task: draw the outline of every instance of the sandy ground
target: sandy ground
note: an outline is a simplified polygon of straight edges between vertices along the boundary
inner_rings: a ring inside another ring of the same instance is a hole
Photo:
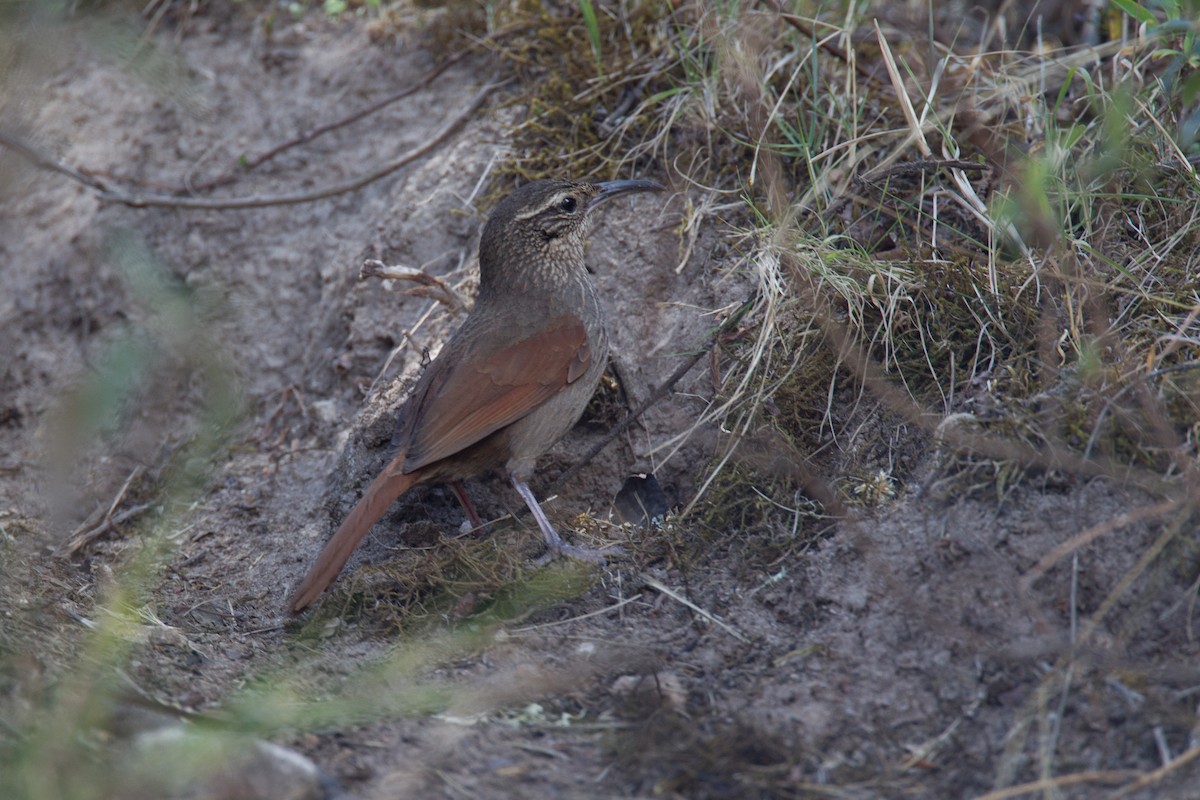
[[[451,609],[414,632],[386,587],[398,569],[418,573],[454,543],[460,516],[449,493],[432,489],[396,507],[351,563],[342,584],[308,626],[283,620],[282,603],[364,478],[386,456],[391,414],[406,384],[456,322],[443,305],[357,275],[364,257],[426,268],[470,297],[484,186],[516,112],[491,101],[427,156],[361,189],[316,202],[245,210],[133,209],[0,150],[0,314],[6,346],[0,357],[0,521],[3,547],[4,709],[25,710],[72,669],[83,626],[155,521],[173,520],[167,562],[152,575],[144,605],[165,628],[134,647],[123,670],[148,697],[195,712],[212,712],[285,671],[319,697],[374,696],[377,709],[273,736],[312,759],[348,797],[838,796],[966,797],[1051,774],[1153,769],[1197,742],[1195,554],[1180,545],[1141,573],[1129,572],[1169,525],[1152,517],[1117,527],[1080,552],[1074,602],[1087,633],[1068,683],[1055,667],[1070,651],[1071,558],[1029,581],[1030,569],[1067,538],[1156,501],[1106,480],[1028,482],[998,497],[937,492],[937,458],[900,431],[891,450],[902,479],[896,497],[853,525],[747,511],[743,527],[709,528],[694,515],[656,532],[596,528],[600,537],[634,537],[636,555],[591,571],[552,564],[546,596],[471,626],[478,590],[446,582],[424,606]],[[4,117],[46,152],[101,175],[164,185],[201,181],[316,124],[336,119],[417,79],[435,60],[413,42],[370,43],[360,23],[334,23],[314,13],[271,32],[236,14],[154,34],[155,57],[130,62],[121,30],[84,25],[42,30],[6,77]],[[544,488],[702,342],[718,315],[748,297],[751,278],[715,219],[682,264],[678,229],[689,186],[606,208],[587,255],[611,319],[613,375],[620,384],[545,460],[535,491]],[[399,103],[272,160],[214,195],[290,195],[358,177],[427,140],[469,101],[495,67],[482,57],[465,60]],[[569,531],[582,511],[602,519],[627,475],[653,470],[676,508],[692,500],[722,433],[700,428],[679,448],[661,447],[687,430],[715,393],[707,358],[642,420],[559,491],[547,509]],[[214,469],[181,509],[155,491],[206,430],[213,375],[230,375],[243,410]],[[145,357],[124,384],[139,387],[116,424],[93,440],[71,393],[120,362],[130,346]],[[116,511],[146,507],[66,557],[67,535],[119,497]],[[491,541],[530,565],[539,552],[536,530],[524,519],[501,525]],[[1186,764],[1133,797],[1200,797],[1200,772]],[[494,518],[520,507],[501,479],[474,486],[477,504]],[[179,312],[138,279],[139,263],[151,271],[191,312]],[[840,423],[884,426],[870,403],[857,403]],[[1099,778],[1061,789],[1060,797],[1108,797]],[[389,679],[372,670],[381,659],[404,662]],[[443,700],[426,702],[410,695],[435,684]]]

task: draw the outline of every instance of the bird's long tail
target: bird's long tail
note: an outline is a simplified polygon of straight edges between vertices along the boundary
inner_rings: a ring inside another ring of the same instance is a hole
[[[367,532],[379,520],[394,501],[418,482],[421,470],[406,474],[399,471],[404,458],[402,454],[395,459],[375,478],[359,501],[323,548],[289,603],[291,613],[297,613],[312,603],[332,583]]]

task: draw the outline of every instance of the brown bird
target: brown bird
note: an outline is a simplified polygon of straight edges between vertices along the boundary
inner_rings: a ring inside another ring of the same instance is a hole
[[[605,369],[608,344],[601,305],[587,274],[583,255],[591,212],[607,199],[629,192],[663,189],[659,183],[646,180],[624,180],[595,183],[545,179],[522,186],[501,201],[488,219],[480,241],[480,287],[474,308],[423,374],[397,417],[397,454],[372,483],[320,553],[289,604],[293,614],[308,606],[332,583],[366,533],[396,499],[417,484],[449,483],[475,526],[481,525],[460,482],[502,466],[530,510],[552,552],[588,560],[603,560],[603,552],[575,547],[562,542],[527,485],[538,459],[579,420]]]

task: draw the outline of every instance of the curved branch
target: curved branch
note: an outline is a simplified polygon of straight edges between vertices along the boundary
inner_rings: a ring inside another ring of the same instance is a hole
[[[224,210],[256,208],[307,203],[355,191],[386,176],[432,152],[464,124],[483,103],[491,93],[509,81],[503,81],[484,86],[462,110],[426,141],[372,172],[356,178],[309,192],[287,195],[267,195],[238,198],[193,198],[154,194],[137,194],[112,188],[88,174],[42,152],[15,135],[0,130],[0,144],[13,150],[37,166],[62,174],[94,190],[99,199],[138,208],[159,207],[205,210]]]

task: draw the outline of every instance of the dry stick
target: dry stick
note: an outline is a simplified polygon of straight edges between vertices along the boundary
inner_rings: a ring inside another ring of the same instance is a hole
[[[355,179],[318,190],[301,194],[222,199],[182,198],[170,195],[137,195],[113,190],[101,182],[60,161],[42,153],[28,143],[11,134],[0,130],[0,144],[11,148],[36,165],[65,175],[95,190],[100,199],[124,204],[135,208],[156,207],[214,210],[244,209],[307,203],[355,191],[388,175],[431,152],[466,122],[492,92],[509,81],[503,81],[484,86],[461,112],[449,121],[427,141],[373,172]]]
[[[150,508],[151,504],[147,503],[133,506],[114,516],[106,516],[100,524],[88,530],[82,532],[74,536],[60,553],[61,556],[68,557],[75,555],[82,548],[107,532],[126,522]]]
[[[25,141],[13,134],[0,130],[0,144],[17,152],[35,165],[64,175],[101,193],[107,192],[108,188],[104,183],[91,176],[84,173],[64,162],[41,152]]]
[[[681,378],[714,347],[721,336],[735,325],[755,303],[755,296],[747,300],[718,326],[701,348],[686,360],[634,410],[629,413],[583,456],[557,478],[545,493],[549,495],[554,494],[647,410],[665,396]]]
[[[99,525],[94,515],[87,520],[73,533],[68,542],[59,552],[59,556],[72,556],[87,544],[105,532],[149,507],[147,504],[136,506],[115,517],[114,513],[125,497],[132,484],[145,473],[145,467],[140,465],[133,469],[111,502],[107,510],[99,519]]]
[[[973,162],[954,159],[946,160],[924,159],[916,161],[899,163],[876,169],[862,175],[853,178],[846,192],[840,197],[834,199],[822,216],[829,217],[837,214],[850,201],[860,196],[858,190],[868,186],[872,186],[883,179],[946,169],[957,169],[965,171],[989,171],[991,167]]]
[[[482,104],[493,91],[509,81],[504,81],[484,86],[463,110],[448,122],[427,141],[373,172],[355,179],[311,192],[294,195],[261,196],[238,199],[207,199],[154,195],[140,196],[109,192],[100,193],[100,198],[139,208],[150,207],[164,207],[189,209],[225,210],[301,204],[315,201],[355,191],[388,175],[431,152],[460,127]]]
[[[925,159],[909,162],[901,162],[874,169],[861,176],[857,180],[874,183],[884,178],[896,176],[905,176],[928,171],[946,169],[956,169],[981,172],[992,169],[988,165],[959,159]]]
[[[803,35],[809,38],[827,53],[848,66],[851,62],[849,54],[816,33],[815,29],[801,17],[786,12],[782,3],[777,0],[762,0],[762,4],[769,8],[781,19]],[[877,83],[881,83],[879,78],[857,59],[853,59],[853,66],[858,73],[868,80]]]
[[[209,180],[177,190],[180,194],[186,191],[200,193],[225,185],[235,180],[243,173],[253,169],[280,154],[295,147],[306,144],[327,133],[354,123],[426,87],[450,67],[463,59],[471,50],[461,50],[408,86],[361,109],[339,120],[314,128],[242,162],[239,170],[230,171]]]
[[[834,344],[835,350],[848,355],[845,361],[848,369],[887,407],[918,429],[940,437],[942,442],[959,449],[968,448],[991,458],[1011,459],[1028,466],[1039,466],[1046,469],[1062,469],[1090,477],[1111,477],[1122,473],[1127,481],[1147,491],[1170,494],[1173,487],[1157,474],[1107,459],[1093,458],[1091,454],[1095,441],[1091,442],[1082,456],[1063,448],[1052,448],[1045,452],[1028,444],[981,435],[962,433],[952,429],[939,431],[925,419],[921,408],[892,384],[868,356],[867,352],[852,340],[847,330],[826,314],[815,314],[815,321]],[[1194,362],[1187,362],[1147,373],[1142,379],[1198,367]],[[1105,407],[1104,412],[1137,382],[1118,391]],[[1099,434],[1093,432],[1093,439]]]
[[[1131,382],[1119,390],[1105,402],[1097,419],[1084,452],[1084,459],[1089,459],[1100,435],[1102,425],[1110,410],[1118,400],[1128,392],[1145,381],[1153,379],[1170,373],[1200,368],[1200,363],[1194,362],[1188,362],[1169,366],[1136,376]]]
[[[402,292],[408,296],[428,297],[442,303],[455,314],[466,310],[467,304],[454,288],[441,279],[428,273],[421,269],[396,265],[387,265],[377,259],[366,259],[360,269],[359,279],[376,278],[388,280],[401,280],[421,284],[416,288]]]
[[[240,170],[228,171],[214,178],[195,184],[185,181],[185,185],[175,188],[147,181],[137,182],[143,185],[155,185],[179,195],[187,193],[200,193],[232,183],[243,173],[255,168],[285,151],[310,142],[327,133],[354,123],[426,87],[448,69],[471,53],[473,49],[464,49],[456,53],[406,87],[343,118],[308,131],[263,152],[253,158],[239,161]],[[95,175],[100,173],[89,170],[77,171],[65,164],[43,156],[26,143],[15,137],[0,130],[0,142],[20,151],[35,163],[64,173],[101,191],[108,191]],[[475,43],[498,41],[520,30],[519,25],[492,33]],[[112,179],[119,176],[107,175]]]
[[[1156,473],[1107,458],[1103,459],[1076,454],[1064,447],[1041,449],[1023,442],[1002,439],[983,434],[964,433],[952,428],[940,431],[941,441],[954,448],[971,450],[991,458],[1013,460],[1027,466],[1036,466],[1046,469],[1061,469],[1089,477],[1108,477],[1123,475],[1128,482],[1149,492],[1169,494],[1175,487]],[[933,435],[940,435],[937,429],[926,417],[922,408],[888,379],[882,369],[875,364],[861,345],[854,342],[846,329],[826,314],[817,314],[814,320],[834,344],[836,351],[849,354],[845,361],[849,370],[888,408],[902,417],[915,428]]]
[[[1071,554],[1093,541],[1144,519],[1152,519],[1166,514],[1181,506],[1184,501],[1176,499],[1169,499],[1152,505],[1146,505],[1132,511],[1124,512],[1115,517],[1097,524],[1061,543],[1043,557],[1021,577],[1018,585],[1023,593],[1030,591],[1033,583],[1040,578],[1056,564]]]
[[[1078,660],[1077,642],[1087,642],[1098,626],[1129,588],[1145,571],[1153,560],[1159,557],[1169,542],[1177,537],[1192,513],[1193,508],[1183,507],[1183,513],[1142,555],[1131,569],[1125,573],[1113,590],[1109,592],[1098,608],[1089,618],[1082,631],[1072,641],[1070,650],[1058,658],[1052,668],[1039,684],[1038,695],[1050,688],[1050,681],[1060,674],[1064,676],[1065,686],[1069,686],[1072,671]]]
[[[638,595],[634,595],[597,610],[561,620],[557,620],[545,623],[532,624],[519,628],[512,629],[505,632],[507,636],[519,635],[560,626],[603,615],[619,609],[642,598]]]
[[[1124,787],[1112,796],[1112,800],[1128,797],[1134,793],[1159,782],[1171,772],[1195,760],[1200,757],[1200,744],[1196,744],[1182,753],[1177,757],[1161,767],[1140,777],[1128,786]]]
[[[1066,787],[1092,783],[1115,784],[1129,779],[1138,773],[1130,770],[1113,770],[1111,771],[1095,771],[1069,774],[1052,778],[1042,779],[991,791],[973,798],[973,800],[1004,800]]]
[[[1180,513],[1167,529],[1144,551],[1135,563],[1120,579],[1088,619],[1077,636],[1077,642],[1087,642],[1091,637],[1102,621],[1138,578],[1147,570],[1152,562],[1160,556],[1170,542],[1178,537],[1189,521],[1197,506],[1195,503],[1180,504]],[[1060,664],[1055,665],[1057,669],[1069,662],[1060,659]],[[1072,654],[1068,653],[1064,658],[1074,660]]]
[[[642,573],[640,577],[645,584],[672,599],[680,603],[724,630],[739,641],[748,643],[748,639],[730,625],[724,622],[714,614],[700,607],[682,595],[651,576]]]

